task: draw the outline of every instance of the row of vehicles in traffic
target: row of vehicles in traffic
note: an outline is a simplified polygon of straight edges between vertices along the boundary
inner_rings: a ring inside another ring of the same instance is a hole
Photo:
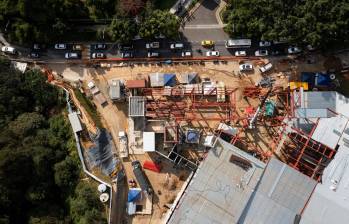
[[[233,54],[238,57],[244,57],[248,56],[247,49],[252,47],[252,42],[251,39],[230,39],[225,41],[225,48],[234,50]],[[65,50],[64,58],[69,59],[77,59],[81,58],[81,53],[83,50],[83,45],[77,44],[70,45],[62,43],[54,44],[54,49],[61,51]],[[278,55],[282,53],[277,50],[273,50],[272,46],[287,42],[269,41],[259,41],[258,44],[257,49],[254,53],[254,56],[262,57],[272,55]],[[191,49],[186,48],[184,43],[180,42],[172,42],[168,44],[170,51],[176,52],[177,55],[183,57],[192,57],[193,53]],[[107,44],[103,43],[92,44],[91,47],[90,59],[103,59],[107,57],[105,50],[107,50]],[[160,57],[160,49],[161,47],[160,42],[154,41],[156,42],[151,42],[145,43],[146,55],[147,57],[152,58]],[[202,47],[207,48],[205,56],[210,57],[216,57],[220,56],[220,52],[214,49],[216,43],[212,40],[203,40],[201,43]],[[122,58],[134,58],[134,48],[133,44],[119,44],[118,47]],[[35,43],[29,56],[33,58],[40,58],[41,49],[45,47]],[[287,54],[297,54],[302,52],[302,50],[294,45],[287,48]],[[15,48],[8,46],[1,47],[2,52],[10,54],[16,54],[17,52]],[[202,54],[201,49],[197,49],[198,53]]]

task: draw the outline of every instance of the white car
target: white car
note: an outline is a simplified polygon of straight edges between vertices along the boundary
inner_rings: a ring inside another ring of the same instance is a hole
[[[235,56],[239,57],[240,56],[246,56],[246,54],[247,56],[246,51],[235,51]]]
[[[96,53],[92,53],[91,58],[94,59],[102,59],[106,57],[104,53],[98,52]]]
[[[159,57],[160,56],[159,52],[148,52],[148,55],[146,55],[150,58]]]
[[[259,50],[255,51],[255,56],[268,56],[268,51],[266,50]]]
[[[15,48],[8,46],[3,46],[1,49],[2,52],[12,54],[16,54],[17,52],[15,49]]]
[[[174,49],[172,50],[177,49],[181,49],[185,46],[184,45],[183,43],[174,43],[170,44],[170,49]]]
[[[69,53],[65,53],[65,58],[68,59],[78,59],[79,57],[78,53],[72,52],[67,52]]]
[[[156,49],[160,48],[160,43],[158,42],[152,42],[150,43],[146,43],[146,49]]]
[[[66,44],[55,44],[55,49],[66,49]]]
[[[206,54],[207,57],[218,57],[219,56],[219,52],[217,51],[207,51]]]
[[[192,57],[192,52],[190,51],[183,51],[182,53],[182,57]]]
[[[271,46],[271,42],[267,41],[260,41],[259,44],[260,47],[267,47]]]
[[[301,52],[301,50],[297,47],[289,47],[288,50],[288,54],[296,54]]]
[[[246,64],[242,64],[239,66],[239,70],[242,71],[252,71],[253,69],[253,65],[252,64],[244,63]]]

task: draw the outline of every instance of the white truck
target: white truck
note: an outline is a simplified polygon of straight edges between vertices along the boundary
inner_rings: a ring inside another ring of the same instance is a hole
[[[124,131],[119,131],[119,136],[118,134],[119,142],[119,155],[121,158],[125,158],[128,157],[128,142],[126,134]]]

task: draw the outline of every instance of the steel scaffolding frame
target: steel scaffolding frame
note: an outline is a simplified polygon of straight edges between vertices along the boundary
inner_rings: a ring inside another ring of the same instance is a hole
[[[235,111],[235,94],[236,88],[232,89],[215,87],[204,88],[200,87],[185,88],[178,86],[174,87],[148,88],[143,89],[143,94],[147,97],[146,110],[146,116],[148,117],[162,119],[169,119],[173,118],[176,122],[185,121],[220,121],[224,122],[231,121],[237,116],[233,115]],[[218,101],[213,102],[210,98],[219,97],[225,101]],[[216,116],[208,116],[204,114],[212,114]]]

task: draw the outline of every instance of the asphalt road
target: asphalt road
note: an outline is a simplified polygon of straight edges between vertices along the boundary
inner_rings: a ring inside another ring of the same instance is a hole
[[[218,5],[215,1],[209,0],[204,0],[200,6],[198,8],[188,19],[185,25],[197,25],[202,24],[206,25],[211,24],[216,24],[219,22],[217,22],[215,14],[217,9],[218,9]]]

